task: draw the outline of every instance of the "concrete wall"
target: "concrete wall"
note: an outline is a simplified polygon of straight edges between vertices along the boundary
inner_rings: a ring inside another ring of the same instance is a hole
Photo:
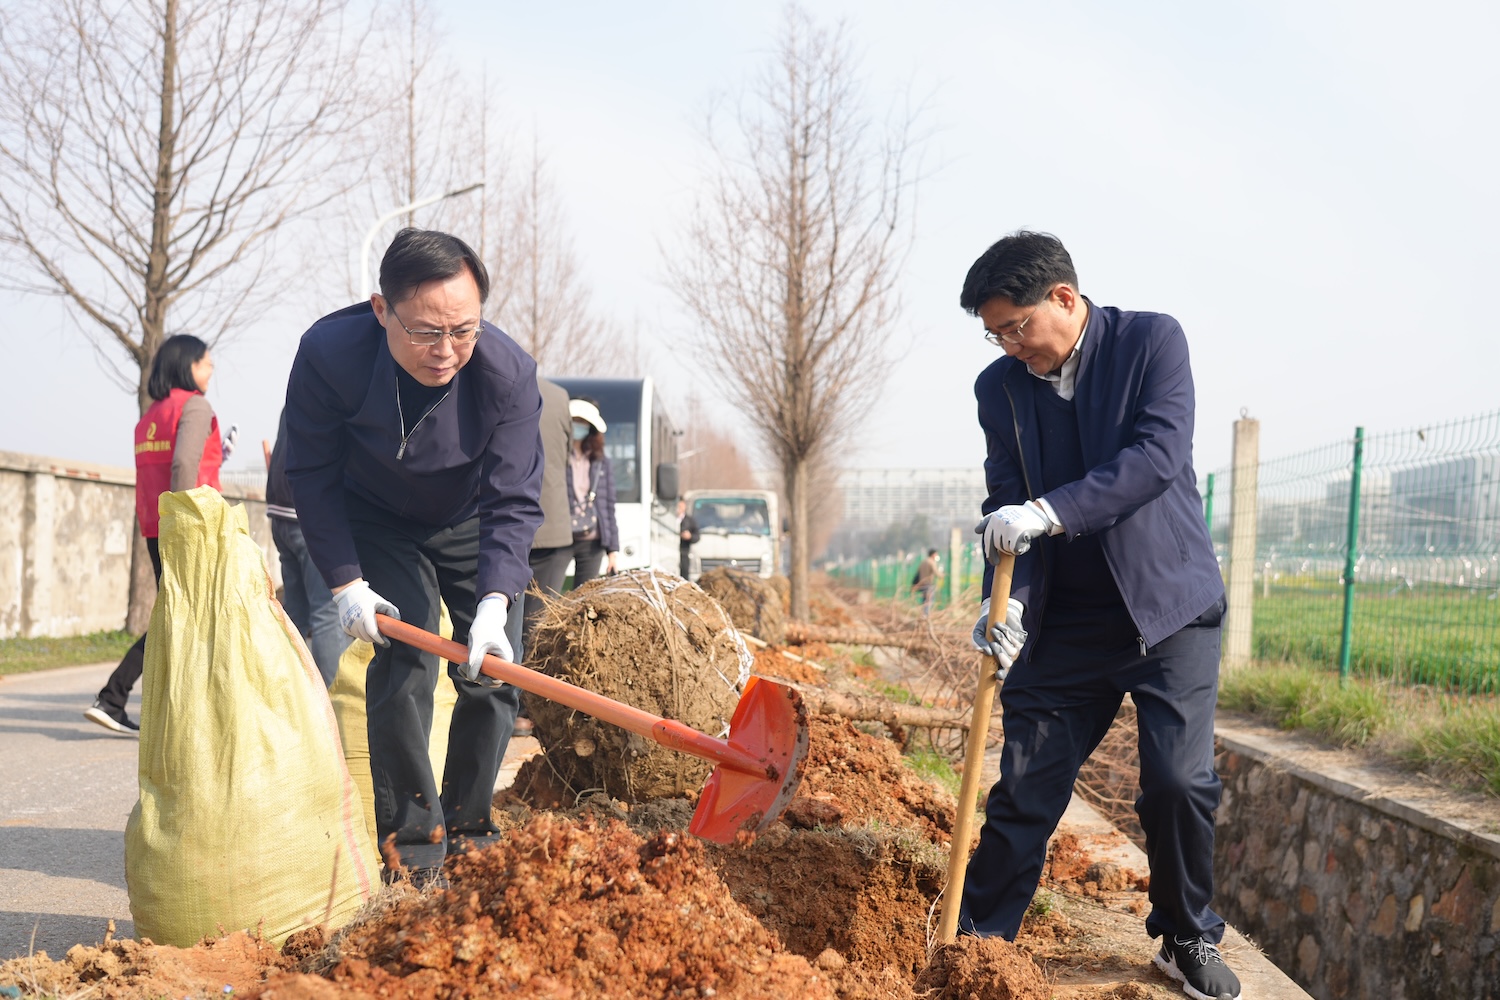
[[[0,637],[63,637],[121,628],[126,614],[131,542],[137,530],[134,502],[134,470],[0,451]],[[251,533],[265,554],[273,580],[279,583],[280,571],[266,518],[263,491],[225,486],[225,499],[246,504]]]
[[[1336,777],[1301,757],[1284,756],[1273,742],[1219,726],[1218,770],[1224,781],[1224,797],[1217,816],[1215,908],[1315,997],[1397,1000],[1433,997],[1500,998],[1500,840],[1489,821],[1468,813],[1442,818],[1404,791],[1392,792],[1389,776],[1342,770]]]

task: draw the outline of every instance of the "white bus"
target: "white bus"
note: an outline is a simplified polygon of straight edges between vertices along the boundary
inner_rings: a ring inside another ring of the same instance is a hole
[[[571,398],[587,398],[597,405],[606,424],[605,450],[612,466],[616,492],[616,515],[620,536],[619,570],[653,567],[675,574],[678,570],[679,519],[676,514],[678,491],[676,432],[659,401],[651,379],[614,379],[561,377],[549,379],[566,390]]]

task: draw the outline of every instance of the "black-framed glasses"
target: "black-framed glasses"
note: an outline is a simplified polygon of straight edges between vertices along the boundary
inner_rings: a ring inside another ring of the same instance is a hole
[[[986,331],[985,340],[997,346],[1018,345],[1024,340],[1024,328],[1040,307],[1038,306],[1019,323],[1014,330],[1004,333],[999,333],[992,331]]]
[[[413,345],[428,347],[437,345],[444,336],[451,337],[455,345],[465,345],[474,341],[481,331],[482,323],[472,328],[449,331],[429,330],[420,330],[414,331],[407,327],[396,312],[393,305],[388,305],[388,311],[395,317]]]

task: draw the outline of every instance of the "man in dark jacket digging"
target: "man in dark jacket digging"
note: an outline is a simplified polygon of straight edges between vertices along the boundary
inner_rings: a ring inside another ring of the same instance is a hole
[[[1213,767],[1213,737],[1224,589],[1202,514],[1191,457],[1195,402],[1186,341],[1178,322],[1166,315],[1099,307],[1081,295],[1071,257],[1051,235],[1021,232],[998,241],[975,262],[965,279],[960,305],[983,320],[987,338],[1005,351],[975,382],[979,419],[987,441],[985,518],[977,528],[991,563],[1003,552],[1017,556],[1012,597],[985,636],[986,600],[974,643],[1000,661],[1005,739],[999,780],[990,792],[978,847],[969,863],[959,928],[975,935],[1014,938],[1040,878],[1047,842],[1068,804],[1075,778],[1110,726],[1127,691],[1138,713],[1141,792],[1135,805],[1146,836],[1151,879],[1147,934],[1164,938],[1155,962],[1197,1000],[1238,1000],[1241,987],[1217,950],[1226,922],[1212,910],[1214,821],[1221,785]]]
[[[519,702],[519,691],[478,673],[485,652],[515,660],[523,617],[518,602],[532,576],[527,557],[539,522],[543,453],[539,432],[540,398],[534,361],[502,331],[480,319],[490,279],[473,249],[449,234],[406,228],[393,239],[380,267],[380,293],[316,322],[303,337],[290,374],[286,403],[287,471],[307,548],[335,597],[344,631],[378,646],[367,673],[367,715],[377,831],[389,876],[406,867],[416,884],[441,883],[444,856],[494,840],[489,803]],[[375,617],[378,611],[436,632],[441,598],[451,614],[455,641],[468,644],[468,659],[446,669],[457,690],[441,790],[437,788],[427,752],[438,658],[381,636]]]

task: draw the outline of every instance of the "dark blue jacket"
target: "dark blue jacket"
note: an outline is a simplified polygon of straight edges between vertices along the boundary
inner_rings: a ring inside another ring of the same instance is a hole
[[[539,499],[544,460],[539,425],[541,405],[534,360],[499,329],[485,322],[470,359],[449,382],[450,392],[410,433],[403,458],[396,457],[401,441],[395,362],[370,304],[364,301],[318,320],[303,336],[290,374],[286,399],[287,472],[308,551],[331,588],[362,576],[344,505],[346,490],[379,507],[422,524],[443,528],[479,516],[478,594],[505,592],[514,603],[531,579],[527,556],[542,516]]]
[[[1097,532],[1106,559],[1129,612],[1147,646],[1156,644],[1213,606],[1225,592],[1206,526],[1191,459],[1195,401],[1187,344],[1181,327],[1171,316],[1098,307],[1090,302],[1074,395],[1086,476],[1043,495],[1064,525],[1068,538]],[[1055,391],[1017,360],[1006,356],[985,369],[975,383],[979,419],[987,442],[985,512],[1037,498],[1041,482],[1040,441],[1032,394]],[[1024,625],[1033,636],[1022,656],[1029,658],[1047,600],[1048,544],[1037,544],[1017,560],[1012,595],[1025,605]],[[986,567],[984,589],[988,593],[994,567]]]

